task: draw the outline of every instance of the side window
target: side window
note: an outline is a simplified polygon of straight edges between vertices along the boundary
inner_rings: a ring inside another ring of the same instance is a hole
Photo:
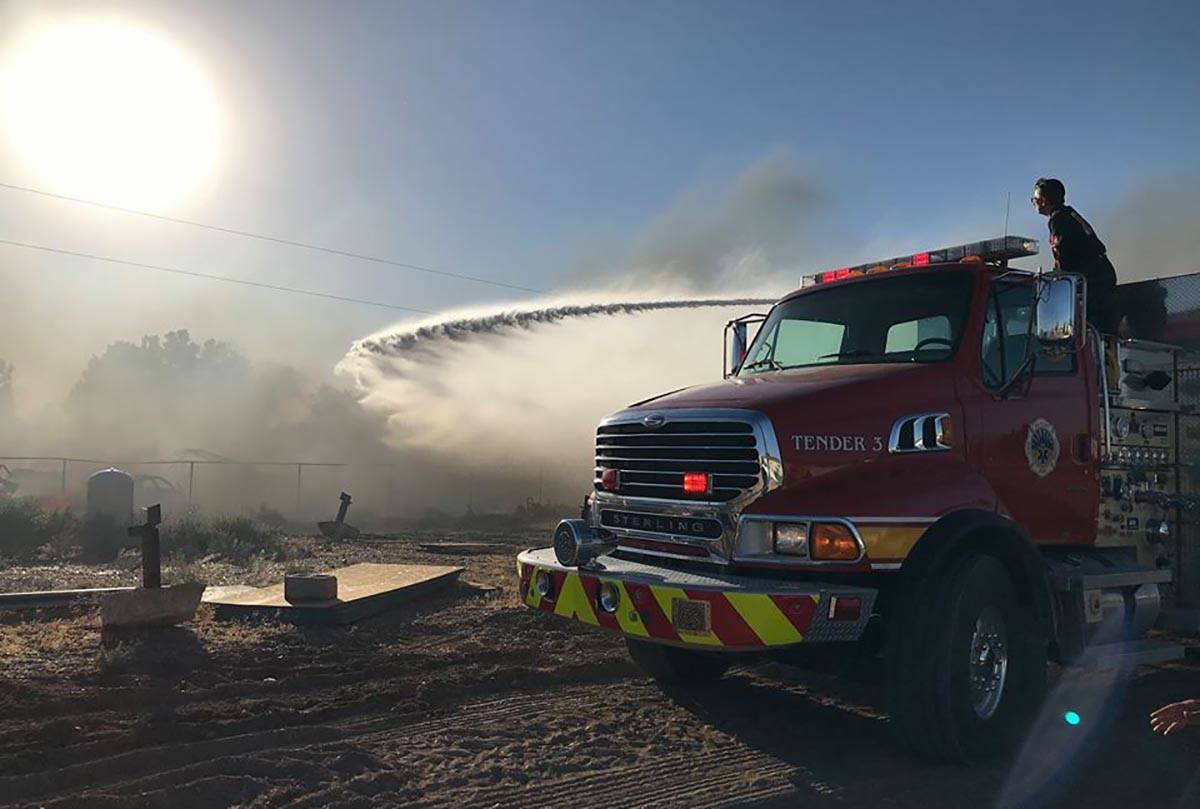
[[[996,297],[993,292],[988,299],[982,341],[982,363],[983,383],[990,388],[998,388],[1004,383],[1006,376],[1001,352],[1000,329],[1000,318],[996,304]]]
[[[993,287],[987,306],[982,343],[982,359],[984,384],[992,388],[1000,387],[1019,371],[1026,359],[1030,341],[1034,339],[1029,332],[1033,313],[1033,290],[1032,285],[997,282]],[[1076,368],[1073,354],[1049,355],[1038,346],[1034,363],[1034,376],[1072,374]]]

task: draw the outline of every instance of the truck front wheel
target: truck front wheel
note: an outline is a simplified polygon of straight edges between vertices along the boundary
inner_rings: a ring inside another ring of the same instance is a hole
[[[926,755],[942,759],[975,760],[1004,749],[1016,741],[1038,703],[1045,681],[1045,643],[1040,639],[1031,610],[1018,603],[1012,582],[1004,565],[991,556],[971,556],[963,559],[899,611],[889,639],[889,698],[891,716],[908,744]]]
[[[635,639],[627,638],[627,645],[630,656],[638,667],[661,683],[673,684],[709,682],[721,678],[731,663],[726,655],[693,651]]]

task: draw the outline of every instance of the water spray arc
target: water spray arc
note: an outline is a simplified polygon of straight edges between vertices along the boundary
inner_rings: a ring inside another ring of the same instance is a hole
[[[570,299],[531,301],[402,322],[355,342],[337,370],[352,383],[364,411],[385,421],[386,442],[402,453],[414,452],[424,459],[417,477],[429,489],[428,502],[459,502],[452,498],[468,488],[501,509],[516,503],[508,492],[536,490],[565,503],[590,485],[595,424],[604,414],[646,397],[721,377],[723,326],[729,318],[765,308],[778,298],[730,294],[719,297],[670,296],[662,290],[614,300],[617,293],[581,293]]]
[[[465,341],[477,337],[499,334],[508,331],[527,330],[537,326],[577,318],[631,314],[654,311],[760,305],[773,304],[778,298],[745,298],[640,301],[588,304],[566,304],[530,309],[497,312],[471,317],[463,317],[416,325],[407,330],[373,336],[356,342],[350,351],[351,355],[373,354],[394,357],[432,349],[440,343]]]

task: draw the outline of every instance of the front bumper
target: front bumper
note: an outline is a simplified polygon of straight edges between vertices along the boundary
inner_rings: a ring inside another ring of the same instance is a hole
[[[877,594],[875,589],[806,581],[793,581],[681,571],[605,556],[588,568],[568,568],[558,564],[551,548],[521,552],[517,558],[522,602],[529,607],[642,639],[711,651],[758,650],[788,646],[804,642],[855,641],[862,636]],[[831,620],[834,598],[859,598],[862,604],[856,620]],[[612,583],[620,594],[616,613],[605,612],[599,605],[600,586],[605,583]],[[535,588],[536,573],[545,572],[553,582],[551,595],[543,598]]]

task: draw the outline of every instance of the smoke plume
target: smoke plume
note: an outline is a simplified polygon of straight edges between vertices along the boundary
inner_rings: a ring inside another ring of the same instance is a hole
[[[388,443],[401,451],[416,451],[473,472],[476,484],[483,487],[504,480],[538,478],[542,490],[558,499],[572,498],[590,484],[594,428],[601,417],[634,401],[696,383],[721,378],[723,322],[767,300],[743,297],[726,299],[598,303],[581,301],[515,311],[451,317],[439,323],[416,323],[357,343],[338,368],[353,380],[365,409],[386,419]]]
[[[682,193],[624,249],[587,260],[581,282],[590,288],[551,299],[498,308],[446,313],[434,318],[405,322],[355,342],[337,370],[352,382],[365,410],[386,420],[386,443],[402,452],[419,452],[453,468],[467,470],[479,491],[517,480],[538,481],[538,490],[557,499],[572,499],[590,487],[595,425],[602,417],[635,401],[675,389],[721,378],[724,322],[755,309],[764,310],[781,292],[797,285],[805,238],[823,211],[816,187],[784,155],[774,155],[736,176],[727,187],[698,186]]]
[[[1117,271],[1119,283],[1174,276],[1200,271],[1200,230],[1195,226],[1200,219],[1200,175],[1185,175],[1172,178],[1161,178],[1130,193],[1109,211],[1101,211],[1100,221],[1092,221],[1099,231]]]

